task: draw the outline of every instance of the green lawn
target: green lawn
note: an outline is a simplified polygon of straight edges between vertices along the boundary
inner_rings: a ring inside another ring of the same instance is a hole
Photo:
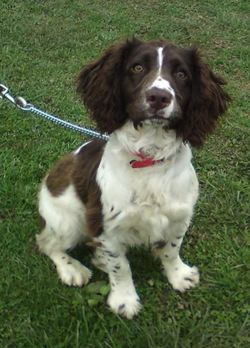
[[[0,325],[0,348],[33,347],[64,348],[197,348],[202,347],[217,348],[250,347],[250,310],[249,233],[247,229],[247,209],[249,205],[249,147],[250,143],[248,111],[250,106],[247,97],[249,86],[249,44],[249,0],[190,0],[174,1],[140,0],[118,1],[20,0],[12,1],[2,0],[0,7],[0,81],[10,87],[14,93],[20,94],[45,109],[81,124],[90,124],[86,114],[76,96],[74,82],[80,67],[86,62],[98,56],[102,50],[115,41],[134,35],[144,39],[166,38],[179,44],[188,46],[195,44],[201,48],[213,68],[229,81],[227,88],[233,99],[229,112],[201,151],[194,153],[194,163],[198,173],[201,191],[192,228],[187,235],[182,252],[183,258],[198,266],[201,272],[201,285],[183,295],[174,291],[161,274],[159,264],[144,250],[134,250],[130,256],[135,282],[145,308],[134,321],[123,320],[108,311],[104,294],[90,286],[84,289],[69,288],[61,284],[50,261],[37,253],[33,239],[38,230],[36,206],[38,185],[47,170],[57,158],[80,145],[85,140],[79,135],[28,115],[0,100]],[[90,266],[90,253],[77,250],[77,256]],[[95,270],[93,281],[97,288],[97,281],[108,281],[104,274]]]

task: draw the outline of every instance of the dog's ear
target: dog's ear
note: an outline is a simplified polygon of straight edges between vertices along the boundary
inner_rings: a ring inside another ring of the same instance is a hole
[[[113,46],[106,50],[101,57],[97,60],[84,67],[78,78],[77,85],[77,91],[80,95],[91,116],[95,121],[99,130],[103,132],[111,133],[118,128],[123,125],[126,119],[126,115],[121,90],[121,83],[124,63],[132,47],[139,44],[139,40],[135,39],[131,39]]]
[[[200,147],[204,142],[207,136],[214,131],[217,119],[226,111],[231,98],[223,89],[223,87],[226,83],[223,78],[213,72],[203,60],[200,54],[196,48],[192,48],[190,51],[190,61],[192,73],[192,95],[187,107],[181,128],[182,136],[184,140],[189,142],[196,147]]]

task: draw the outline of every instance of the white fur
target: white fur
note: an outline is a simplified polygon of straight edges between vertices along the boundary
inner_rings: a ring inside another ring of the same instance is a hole
[[[56,238],[60,236],[60,244],[63,249],[73,248],[79,241],[79,235],[84,227],[84,222],[85,210],[84,206],[77,196],[73,185],[68,186],[62,195],[56,197],[52,196],[45,183],[43,183],[40,191],[39,198],[39,212],[42,217],[46,220],[47,225],[51,230],[53,235],[56,234]],[[51,249],[54,251],[56,247],[53,238],[49,238],[52,240],[50,242],[51,246],[47,243],[47,249],[49,253]]]
[[[158,73],[160,76],[161,72],[161,71],[163,63],[164,56],[163,55],[163,47],[159,47],[157,50],[158,60]]]
[[[48,255],[56,265],[59,277],[66,285],[81,286],[87,283],[91,276],[91,272],[79,262],[65,253],[65,251],[73,248],[84,239],[84,234],[83,234],[85,218],[85,208],[77,196],[74,187],[71,185],[65,190],[63,194],[58,197],[54,197],[47,188],[45,182],[42,185],[39,195],[39,213],[46,221],[46,226],[40,235],[37,235],[37,242],[41,251]]]
[[[79,154],[82,149],[83,148],[91,142],[92,141],[89,141],[83,144],[76,150],[74,152],[75,155]]]
[[[161,116],[166,118],[170,117],[177,107],[176,102],[175,93],[169,82],[169,81],[166,80],[159,76],[158,76],[150,86],[149,89],[156,87],[159,89],[165,90],[169,92],[173,97],[169,105],[162,109],[161,110]],[[147,103],[148,105],[149,107],[149,103]]]
[[[154,254],[161,259],[164,271],[173,287],[179,291],[183,291],[197,284],[199,277],[197,269],[184,265],[179,256],[179,250],[185,233],[191,220],[195,203],[198,196],[198,184],[195,172],[191,163],[191,151],[188,145],[184,145],[176,135],[174,130],[167,131],[163,130],[161,125],[153,125],[145,121],[144,126],[136,130],[133,126],[129,120],[122,128],[114,132],[107,143],[104,152],[97,174],[97,182],[101,191],[101,199],[103,210],[103,218],[104,232],[96,240],[102,243],[97,249],[93,261],[94,265],[108,273],[111,285],[111,292],[107,301],[111,310],[130,319],[139,312],[141,305],[133,283],[131,271],[126,255],[128,247],[143,245],[151,247]],[[53,197],[43,183],[40,194],[39,211],[48,224],[45,229],[37,238],[40,249],[50,257],[56,265],[60,277],[65,284],[80,286],[88,282],[91,272],[77,261],[72,259],[64,251],[73,247],[84,238],[85,209],[78,197],[73,186],[69,186],[60,197]],[[138,169],[131,168],[130,161],[136,158],[140,151],[156,159],[165,158],[163,162],[154,166]],[[160,249],[154,246],[160,241],[165,241],[166,245]],[[80,151],[75,151],[76,157]]]
[[[175,94],[175,93],[168,80],[164,79],[160,76],[158,76],[153,82],[150,86],[149,89],[156,87],[163,90],[167,90],[174,98]]]

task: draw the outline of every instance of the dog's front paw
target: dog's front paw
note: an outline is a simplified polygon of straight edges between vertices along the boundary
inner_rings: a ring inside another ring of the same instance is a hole
[[[76,260],[69,258],[68,259],[61,263],[57,265],[57,268],[58,274],[63,283],[69,286],[75,286],[80,287],[87,284],[92,274],[90,270],[86,267]]]
[[[117,290],[113,290],[110,294],[107,302],[111,310],[115,313],[119,315],[121,315],[127,318],[127,319],[131,319],[136,315],[138,314],[141,308],[140,300],[136,292],[126,292]]]
[[[175,290],[182,292],[186,291],[186,290],[196,286],[199,282],[199,273],[198,268],[194,266],[192,267],[189,266],[183,263],[177,266],[173,267],[172,267],[166,271],[168,279],[171,284]]]

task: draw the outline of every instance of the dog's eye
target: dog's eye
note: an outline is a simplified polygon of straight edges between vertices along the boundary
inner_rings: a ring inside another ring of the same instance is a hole
[[[137,73],[135,74],[143,72],[144,69],[142,65],[138,64],[134,64],[136,65],[132,66],[130,70],[132,71],[130,72]]]
[[[177,71],[175,74],[176,79],[181,80],[186,80],[188,76],[187,76],[186,72],[182,71]]]

